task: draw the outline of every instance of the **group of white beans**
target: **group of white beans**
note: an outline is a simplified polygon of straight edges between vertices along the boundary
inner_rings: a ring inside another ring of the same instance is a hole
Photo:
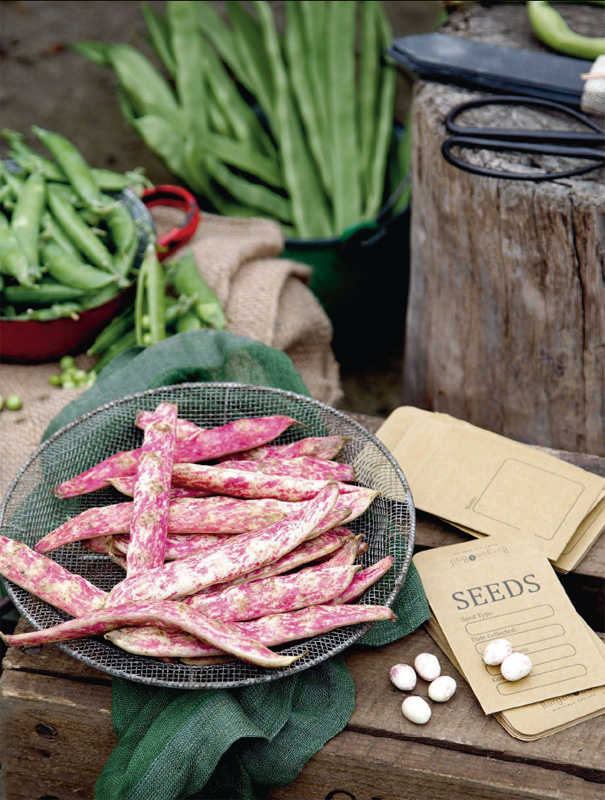
[[[441,666],[437,657],[429,653],[421,653],[415,658],[413,666],[402,663],[394,665],[390,671],[390,678],[395,687],[401,691],[410,692],[415,689],[418,677],[428,682],[428,696],[433,702],[442,703],[449,701],[456,691],[457,683],[451,676],[441,676]],[[489,642],[484,651],[482,660],[489,666],[500,666],[502,676],[508,681],[520,680],[528,675],[533,667],[528,656],[520,652],[513,652],[511,643],[503,638]],[[432,716],[431,707],[421,696],[411,695],[402,702],[402,713],[411,722],[419,725],[426,724]]]

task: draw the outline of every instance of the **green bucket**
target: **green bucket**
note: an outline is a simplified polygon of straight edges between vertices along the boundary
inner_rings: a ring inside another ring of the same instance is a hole
[[[403,337],[408,290],[410,206],[394,215],[390,215],[392,197],[374,221],[361,223],[348,229],[339,238],[304,240],[287,238],[282,256],[307,264],[312,268],[311,288],[324,307],[334,326],[333,348],[338,359],[343,365],[359,365],[371,363],[378,351],[391,346]]]

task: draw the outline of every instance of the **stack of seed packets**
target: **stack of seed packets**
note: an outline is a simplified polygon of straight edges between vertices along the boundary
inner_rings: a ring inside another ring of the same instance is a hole
[[[513,737],[529,741],[549,735],[605,712],[605,646],[577,614],[544,553],[524,535],[508,533],[422,552],[414,555],[414,563],[420,575],[432,613],[426,629],[466,679],[486,714],[492,714]],[[487,666],[481,658],[489,641],[502,638],[509,640],[514,650],[528,654],[533,666],[530,674],[518,681],[505,681],[498,667]]]
[[[523,534],[535,541],[557,570],[565,573],[574,569],[605,528],[605,479],[531,447],[476,427],[444,414],[427,412],[411,407],[402,407],[393,412],[377,433],[378,438],[389,448],[403,469],[410,486],[416,507],[438,517],[477,538],[502,534]]]

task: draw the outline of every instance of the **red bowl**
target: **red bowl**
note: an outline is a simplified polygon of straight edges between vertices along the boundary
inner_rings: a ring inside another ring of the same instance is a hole
[[[47,321],[0,319],[0,361],[6,361],[22,363],[34,363],[59,359],[66,354],[76,354],[85,351],[99,332],[133,299],[134,283],[102,305],[80,312],[77,319],[65,317]],[[135,268],[140,265],[148,242],[148,231],[153,229],[153,221],[144,203],[129,189],[118,195],[138,226],[139,244],[134,263]]]
[[[58,359],[67,354],[76,354],[85,351],[99,333],[132,299],[133,287],[128,287],[106,303],[91,309],[80,312],[77,319],[67,317],[46,321],[1,319],[0,324],[0,360],[22,363],[34,363]]]

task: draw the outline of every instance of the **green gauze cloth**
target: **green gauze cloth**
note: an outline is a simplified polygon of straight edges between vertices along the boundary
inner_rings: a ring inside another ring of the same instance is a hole
[[[354,710],[355,686],[341,655],[305,671],[273,682],[232,690],[183,690],[159,688],[114,678],[112,720],[119,740],[95,786],[95,800],[217,800],[221,798],[252,800],[265,796],[269,788],[292,783],[307,761],[330,739],[344,729]],[[133,348],[112,361],[91,388],[68,406],[52,421],[44,437],[78,416],[119,397],[151,388],[187,381],[217,381],[238,382],[282,388],[308,396],[308,390],[287,356],[258,342],[222,331],[192,331],[175,336],[148,349]],[[428,618],[428,607],[419,578],[412,564],[403,589],[393,607],[398,621],[377,623],[360,641],[364,645],[382,645],[408,634]]]

